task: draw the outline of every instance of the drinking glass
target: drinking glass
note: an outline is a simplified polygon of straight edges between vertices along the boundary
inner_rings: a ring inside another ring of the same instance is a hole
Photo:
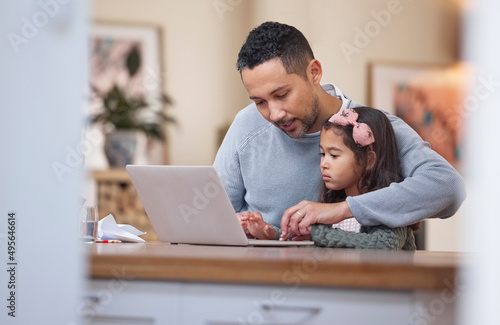
[[[95,242],[97,235],[97,230],[99,217],[98,216],[98,210],[96,206],[83,206],[80,215],[80,234],[84,242]]]

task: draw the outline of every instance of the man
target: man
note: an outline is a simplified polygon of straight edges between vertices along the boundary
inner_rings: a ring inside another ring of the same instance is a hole
[[[266,22],[251,31],[238,56],[237,65],[244,86],[253,102],[237,114],[217,154],[214,164],[235,209],[242,220],[250,218],[261,218],[270,225],[257,234],[242,223],[248,236],[263,238],[278,238],[280,234],[280,223],[283,216],[288,221],[295,221],[292,232],[298,235],[308,234],[308,226],[313,223],[336,223],[353,216],[361,225],[372,226],[382,224],[392,227],[411,225],[425,218],[444,218],[454,215],[465,198],[465,189],[462,178],[454,168],[433,150],[405,123],[397,117],[389,115],[396,135],[404,181],[386,188],[354,197],[348,197],[346,201],[333,204],[316,203],[322,178],[319,166],[319,144],[321,123],[341,109],[363,106],[352,101],[332,84],[321,85],[322,69],[303,34],[294,27],[274,22]]]

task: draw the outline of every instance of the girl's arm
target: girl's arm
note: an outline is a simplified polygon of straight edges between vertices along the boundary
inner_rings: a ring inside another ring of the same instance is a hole
[[[348,248],[371,249],[400,250],[416,250],[414,234],[410,227],[389,228],[384,226],[368,227],[362,227],[362,232],[358,233],[345,231],[337,228],[331,228],[331,225],[318,224],[314,224],[310,232],[312,240],[319,246],[335,248]]]

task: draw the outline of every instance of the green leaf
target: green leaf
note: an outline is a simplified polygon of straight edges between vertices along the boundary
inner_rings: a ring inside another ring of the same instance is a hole
[[[141,60],[139,51],[137,45],[135,45],[130,51],[128,54],[126,61],[127,68],[130,76],[132,77],[136,74],[139,69],[141,64]]]
[[[116,129],[133,129],[141,131],[150,138],[158,140],[166,140],[166,135],[163,128],[167,124],[176,124],[176,120],[172,117],[166,114],[164,110],[173,102],[168,96],[164,94],[158,99],[163,105],[163,110],[159,111],[154,110],[155,122],[141,120],[140,112],[150,110],[152,106],[143,96],[129,96],[115,84],[111,90],[103,94],[98,92],[96,88],[91,85],[91,89],[94,91],[96,96],[102,100],[102,111],[94,115],[91,120],[92,123],[99,123],[111,125]]]

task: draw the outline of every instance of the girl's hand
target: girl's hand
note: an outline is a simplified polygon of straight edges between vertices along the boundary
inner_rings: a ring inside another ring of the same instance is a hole
[[[281,225],[282,234],[281,239],[285,240],[294,236],[301,236],[310,235],[310,229],[312,225],[316,223],[327,224],[335,224],[353,216],[346,201],[335,203],[320,203],[308,201],[303,201],[298,204],[287,209],[282,216]]]
[[[247,212],[237,213],[240,219],[242,226],[246,233],[248,238],[267,239],[275,239],[277,235],[276,230],[264,221],[262,216],[259,212],[253,211],[245,211]]]
[[[247,238],[252,239],[256,238],[252,236],[248,228],[248,218],[251,216],[252,212],[246,211],[245,212],[237,213],[236,214],[239,219],[240,219],[240,223],[247,237]]]

